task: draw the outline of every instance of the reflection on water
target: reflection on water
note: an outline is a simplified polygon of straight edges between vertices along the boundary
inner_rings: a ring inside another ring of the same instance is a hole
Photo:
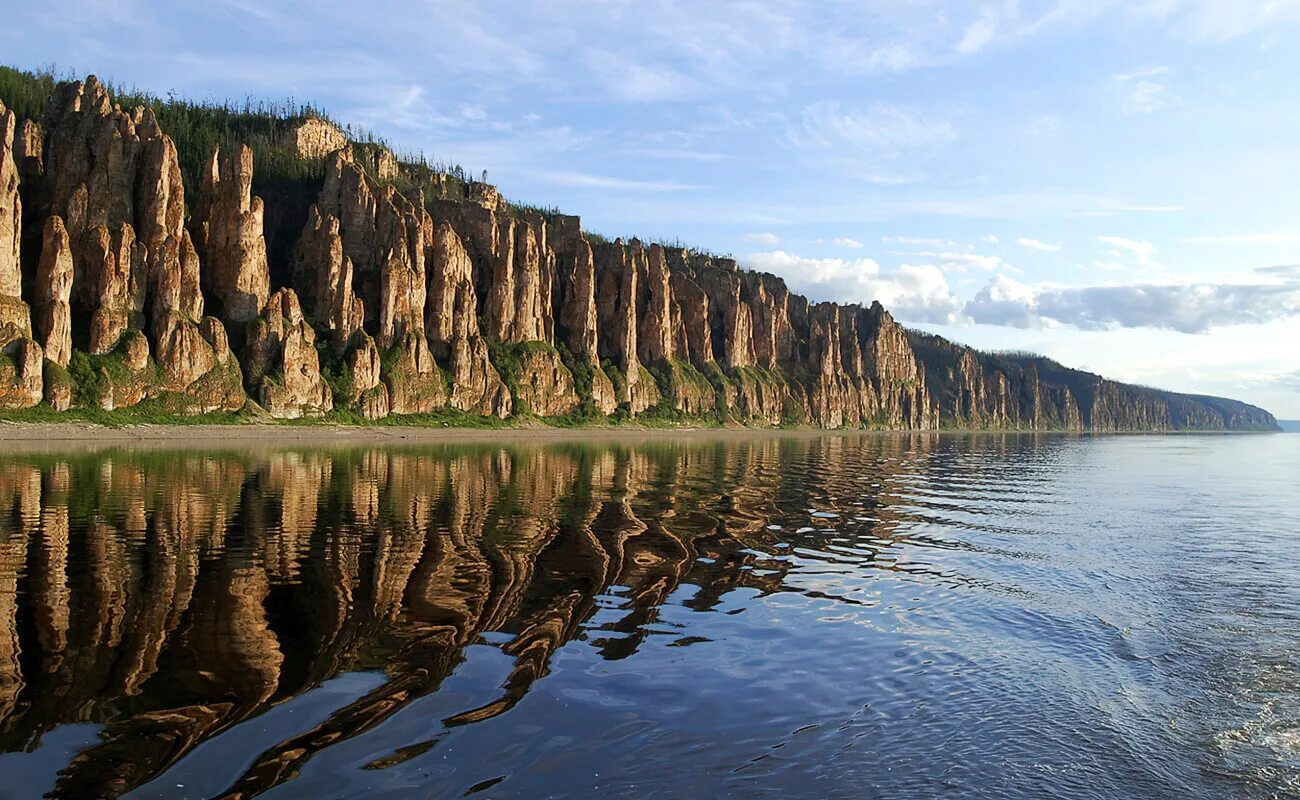
[[[1300,472],[1300,437],[1098,438],[855,434],[660,444],[36,455],[0,458],[0,797],[197,797],[584,796],[871,796],[1266,797],[1300,791],[1300,522],[1292,494]]]

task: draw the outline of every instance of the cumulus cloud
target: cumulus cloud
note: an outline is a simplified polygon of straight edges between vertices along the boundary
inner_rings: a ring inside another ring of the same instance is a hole
[[[1252,277],[1232,282],[1137,283],[1076,286],[1025,283],[999,272],[969,300],[956,298],[937,257],[933,263],[907,264],[888,270],[872,259],[810,258],[780,250],[752,254],[743,260],[747,267],[783,276],[792,290],[813,300],[868,304],[878,300],[899,319],[911,323],[978,324],[1020,328],[1047,328],[1068,326],[1084,330],[1109,330],[1125,328],[1151,328],[1197,334],[1224,327],[1259,324],[1300,316],[1300,266],[1286,265],[1255,270]],[[983,258],[969,253],[955,255],[972,259]]]
[[[1042,241],[1026,237],[1021,237],[1017,239],[1017,244],[1028,249],[1048,253],[1053,253],[1061,251],[1062,247],[1058,244],[1047,243]]]
[[[767,246],[773,246],[779,243],[779,237],[773,233],[767,232],[752,232],[744,235],[745,240],[751,242]]]
[[[745,259],[747,266],[784,277],[791,289],[815,301],[828,300],[844,303],[870,303],[878,300],[898,318],[914,322],[951,323],[957,321],[961,305],[953,295],[942,272],[932,265],[904,266],[894,271],[884,271],[874,259],[807,258],[778,250],[770,252],[752,254]]]
[[[1143,267],[1154,269],[1162,269],[1163,265],[1154,259],[1157,252],[1155,245],[1149,241],[1137,240],[1114,236],[1099,236],[1097,240],[1116,249],[1111,251],[1117,259],[1121,257],[1121,251],[1127,252],[1136,258],[1138,264]]]
[[[1158,328],[1201,334],[1217,327],[1262,323],[1300,315],[1300,283],[1227,283],[1135,284],[1082,287],[1030,286],[1000,274],[963,307],[964,314],[975,323],[1019,327],[1067,325],[1086,330],[1103,330],[1119,328]]]
[[[837,246],[852,249],[861,249],[865,245],[860,241],[846,237],[834,238],[833,243]]]

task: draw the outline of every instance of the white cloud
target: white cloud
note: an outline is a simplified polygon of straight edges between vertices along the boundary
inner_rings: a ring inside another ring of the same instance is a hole
[[[1021,237],[1017,239],[1017,243],[1023,247],[1040,252],[1051,253],[1061,252],[1062,247],[1058,244],[1053,244],[1026,237]]]
[[[1118,261],[1095,260],[1093,263],[1094,268],[1105,271],[1122,271],[1128,268],[1122,263]]]
[[[1153,78],[1169,74],[1171,70],[1166,66],[1156,66],[1113,76],[1113,80],[1118,86],[1120,93],[1120,111],[1127,115],[1147,114],[1182,104],[1182,98],[1175,94],[1163,83],[1153,80]]]
[[[882,238],[882,242],[886,244],[893,244],[933,248],[950,248],[958,246],[955,241],[947,239],[900,236],[886,236]]]
[[[1130,91],[1126,92],[1121,105],[1121,112],[1128,115],[1147,114],[1177,106],[1182,104],[1182,98],[1170,91],[1165,85],[1151,81],[1139,81],[1133,85]]]
[[[864,247],[864,244],[860,241],[846,237],[834,238],[833,242],[836,246],[853,249],[860,249]]]
[[[955,48],[958,53],[967,55],[977,53],[984,49],[993,42],[997,30],[994,16],[990,9],[986,8],[982,12],[980,18],[965,27],[962,37]]]
[[[1118,74],[1114,76],[1114,80],[1118,82],[1126,82],[1150,78],[1171,73],[1170,67],[1164,66],[1155,66],[1137,70],[1129,73]]]
[[[1155,245],[1148,241],[1128,239],[1123,237],[1109,236],[1098,236],[1099,241],[1121,251],[1125,251],[1133,255],[1140,266],[1152,269],[1162,269],[1163,265],[1156,261],[1154,257],[1157,252]],[[1116,251],[1112,251],[1118,258],[1120,254]]]
[[[998,236],[992,234],[981,236],[981,241],[986,243],[993,244],[999,244],[1000,240]]]
[[[906,254],[934,261],[937,267],[945,271],[962,273],[974,269],[985,271],[994,271],[1007,265],[999,256],[991,255],[984,255],[970,252],[934,251],[923,251]]]
[[[769,232],[755,232],[745,234],[743,238],[747,241],[767,246],[773,246],[779,243],[780,239],[777,235]]]
[[[894,106],[877,104],[865,109],[837,101],[821,101],[804,106],[800,127],[790,130],[788,139],[800,148],[841,150],[847,147],[870,151],[874,154],[947,144],[956,138],[956,133],[948,121],[926,118]]]
[[[746,266],[784,277],[791,289],[816,301],[829,300],[842,303],[868,303],[879,300],[897,318],[915,322],[950,324],[957,320],[961,305],[953,295],[942,272],[934,266],[904,266],[895,271],[883,271],[877,262],[868,258],[849,260],[834,258],[812,259],[778,250],[771,252],[750,254],[745,260]]]
[[[963,307],[964,314],[975,323],[1019,327],[1067,325],[1086,330],[1104,330],[1120,328],[1158,328],[1190,333],[1203,333],[1219,327],[1265,323],[1300,315],[1300,284],[1220,283],[1152,284],[1128,284],[1086,287],[1030,286],[1000,274]]]
[[[1187,237],[1182,240],[1185,244],[1202,245],[1259,245],[1292,244],[1300,243],[1300,233],[1288,232],[1280,233],[1253,233],[1210,236],[1199,236]]]
[[[646,181],[621,178],[569,171],[539,171],[530,173],[542,181],[557,185],[653,193],[686,191],[700,188],[697,186],[670,181]]]

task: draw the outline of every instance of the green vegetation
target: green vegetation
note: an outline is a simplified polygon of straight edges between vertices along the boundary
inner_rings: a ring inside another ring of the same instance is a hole
[[[540,341],[532,341],[517,343],[504,342],[490,337],[487,341],[489,358],[513,398],[513,416],[528,416],[533,414],[528,402],[520,397],[520,381],[524,368],[524,360],[534,354],[543,353],[559,356],[562,362],[563,358],[556,348],[548,343]]]
[[[178,402],[189,405],[193,402],[189,397],[168,394],[146,400],[134,406],[107,411],[96,407],[75,407],[63,412],[56,411],[45,402],[31,409],[0,411],[0,421],[24,423],[52,423],[83,422],[115,427],[146,424],[169,425],[238,424],[252,420],[242,413],[228,413],[186,414],[177,410]]]

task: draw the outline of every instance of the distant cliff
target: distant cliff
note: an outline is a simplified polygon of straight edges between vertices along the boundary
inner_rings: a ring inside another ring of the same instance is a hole
[[[925,429],[949,425],[997,428],[1131,430],[1273,428],[1267,412],[1232,401],[1170,394],[1117,384],[1040,359],[994,357],[904,330],[882,307],[815,303],[789,292],[780,277],[741,270],[732,259],[634,240],[610,242],[582,231],[578,217],[508,204],[493,187],[452,170],[398,160],[383,144],[357,142],[316,114],[202,106],[145,97],[115,98],[97,79],[63,83],[6,69],[1,75],[0,142],[0,408],[157,405],[180,414],[260,408],[273,417],[379,418],[454,410],[493,417],[530,414],[572,421],[649,416],[746,424]]]
[[[919,361],[924,365],[929,388],[945,425],[968,428],[1032,430],[1088,430],[1102,432],[1198,430],[1279,430],[1277,421],[1265,410],[1231,399],[1176,393],[1111,381],[1095,374],[1068,368],[1044,357],[1023,353],[983,353],[930,334],[909,331],[909,340]]]

